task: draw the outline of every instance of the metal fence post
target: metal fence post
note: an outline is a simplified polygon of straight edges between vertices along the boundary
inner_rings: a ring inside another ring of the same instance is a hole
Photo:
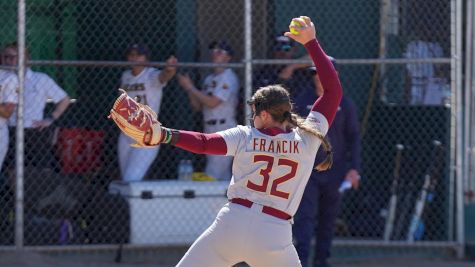
[[[456,8],[455,12],[456,16],[456,29],[455,33],[456,39],[456,49],[455,53],[456,71],[457,71],[456,78],[456,120],[456,162],[455,198],[456,208],[455,212],[456,232],[456,240],[458,244],[457,251],[457,258],[464,258],[464,214],[463,191],[463,179],[464,175],[463,168],[464,148],[463,137],[463,111],[462,109],[463,105],[462,84],[462,36],[463,32],[462,21],[463,17],[462,6],[462,0],[456,0]]]
[[[252,92],[252,32],[252,4],[251,0],[245,0],[244,16],[245,20],[244,21],[245,25],[244,26],[245,31],[244,38],[244,47],[245,47],[244,51],[245,71],[245,80],[244,89],[245,91],[244,100],[250,99]],[[247,125],[249,123],[247,119],[250,116],[251,112],[249,105],[245,104],[245,121]]]
[[[25,0],[18,0],[18,23],[17,27],[18,57],[18,78],[19,82],[18,99],[18,117],[16,131],[16,171],[15,217],[15,245],[17,249],[22,249],[24,245],[24,212],[24,190],[23,177],[24,169],[23,162],[24,138],[23,121],[24,89],[26,61],[25,54]]]

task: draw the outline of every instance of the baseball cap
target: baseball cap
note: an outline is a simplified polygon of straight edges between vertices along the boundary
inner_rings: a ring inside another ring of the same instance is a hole
[[[220,40],[218,41],[214,41],[211,43],[210,43],[208,48],[211,49],[220,49],[226,51],[232,57],[234,52],[230,44],[225,40]]]
[[[274,40],[274,50],[279,51],[288,51],[294,46],[294,42],[292,39],[288,37],[283,35],[283,33],[278,35],[277,35]]]
[[[144,55],[148,57],[150,56],[150,51],[146,45],[139,43],[134,43],[129,45],[126,51],[126,55],[128,55],[131,51],[135,50],[138,53],[142,55]]]
[[[313,75],[314,75],[318,72],[316,67],[314,66],[312,66],[308,68],[309,72],[310,70]],[[337,69],[336,61],[335,58],[334,58],[330,56],[328,56],[328,57],[332,63],[335,69]]]

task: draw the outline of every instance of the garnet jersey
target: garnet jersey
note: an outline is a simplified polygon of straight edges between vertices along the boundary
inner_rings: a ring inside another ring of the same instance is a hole
[[[266,134],[257,129],[246,126],[239,126],[219,133],[227,143],[227,156],[234,156],[232,169],[233,175],[227,194],[229,199],[238,198],[243,198],[262,205],[269,206],[287,213],[292,216],[296,213],[306,185],[313,167],[316,154],[321,143],[318,137],[299,128],[294,129],[286,133],[272,134]],[[328,121],[320,112],[311,111],[305,122],[325,135],[328,129]]]

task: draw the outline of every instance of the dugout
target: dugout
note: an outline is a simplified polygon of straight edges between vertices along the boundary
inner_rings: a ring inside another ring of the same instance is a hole
[[[401,144],[405,146],[402,156],[400,175],[400,185],[398,191],[398,207],[393,238],[397,240],[405,240],[414,205],[423,185],[424,176],[432,160],[436,162],[435,177],[437,182],[435,186],[433,202],[428,204],[423,216],[425,227],[422,240],[448,240],[449,210],[449,169],[448,171],[450,136],[450,108],[443,106],[424,106],[390,105],[377,104],[374,108],[363,143],[363,169],[364,181],[360,191],[349,195],[353,200],[346,203],[357,203],[352,206],[346,205],[344,212],[347,220],[351,221],[350,230],[352,235],[380,239],[384,230],[385,217],[381,216],[381,211],[387,208],[390,196],[390,189],[393,178],[394,162],[396,151],[395,144]],[[432,140],[438,140],[442,143],[444,151],[442,156],[432,157]]]

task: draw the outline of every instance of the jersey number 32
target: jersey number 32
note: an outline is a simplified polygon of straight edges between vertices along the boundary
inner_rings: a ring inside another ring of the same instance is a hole
[[[275,196],[287,199],[289,198],[289,193],[283,191],[279,191],[278,188],[279,184],[283,183],[295,177],[298,165],[298,163],[294,161],[288,159],[278,158],[277,162],[277,166],[286,167],[290,167],[289,171],[285,174],[272,180],[271,186],[269,194]],[[253,190],[260,192],[267,192],[268,187],[271,179],[270,174],[274,166],[274,162],[276,158],[271,156],[265,155],[255,155],[253,159],[254,163],[259,162],[263,162],[267,163],[266,167],[261,169],[259,174],[263,177],[262,184],[256,184],[249,180],[247,183],[247,187]]]

